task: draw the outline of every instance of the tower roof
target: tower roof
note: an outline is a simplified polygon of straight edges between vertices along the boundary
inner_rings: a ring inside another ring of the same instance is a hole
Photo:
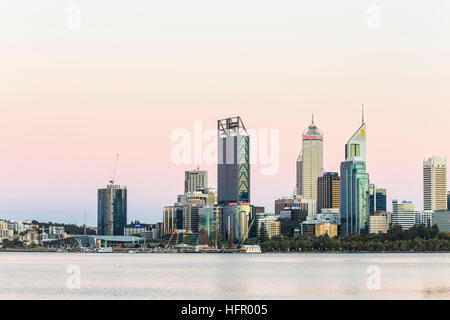
[[[310,139],[323,139],[323,134],[320,130],[314,123],[314,115],[312,115],[312,121],[310,125],[308,127],[303,133],[303,138]]]

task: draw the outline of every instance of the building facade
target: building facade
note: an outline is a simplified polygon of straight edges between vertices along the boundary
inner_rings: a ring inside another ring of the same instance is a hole
[[[415,205],[413,201],[407,201],[405,200],[401,201],[397,200],[393,200],[392,203],[393,208],[392,217],[392,225],[396,224],[401,226],[403,230],[407,230],[416,224],[416,215],[420,214],[420,212],[415,210]]]
[[[218,201],[220,205],[227,205],[231,203],[250,202],[250,165],[249,156],[250,138],[240,117],[234,117],[221,120],[218,120]]]
[[[302,133],[302,148],[301,155],[297,160],[297,180],[296,191],[297,195],[301,195],[307,199],[313,199],[317,200],[317,182],[319,177],[322,176],[323,168],[323,134],[314,123],[314,117],[310,126]]]
[[[249,204],[245,204],[235,204],[229,205],[225,207],[225,222],[224,224],[226,232],[226,239],[236,243],[241,242],[248,236],[250,229],[249,229],[252,219],[252,206]]]
[[[370,210],[370,214],[372,215],[376,212],[386,212],[387,204],[387,192],[385,188],[377,188],[374,184],[370,184],[369,188]]]
[[[362,125],[349,140],[345,147],[345,162],[341,162],[341,193],[340,210],[342,225],[342,231],[343,235],[366,234],[369,232],[369,212],[370,208],[369,197],[369,176],[366,170],[366,125],[363,119]]]
[[[190,192],[194,192],[202,189],[206,189],[208,186],[208,175],[207,171],[200,171],[198,168],[197,170],[187,171],[185,171],[184,190],[185,193]]]
[[[106,188],[98,189],[98,235],[113,236],[120,235],[124,235],[124,231],[127,221],[127,191],[126,187],[122,187],[119,185],[110,184]]]
[[[437,225],[439,229],[439,231],[447,233],[450,233],[450,211],[434,211],[436,212],[432,212],[432,223],[433,225]]]
[[[318,188],[317,194],[318,198],[317,202],[318,212],[322,212],[322,209],[331,208],[340,208],[340,178],[337,172],[326,172],[323,176],[318,177],[317,190]]]
[[[424,210],[447,210],[447,183],[446,185],[447,167],[446,160],[436,157],[432,157],[423,161],[423,182],[424,194],[423,192],[424,200]]]
[[[386,233],[389,229],[389,216],[385,213],[376,213],[378,214],[370,215],[369,220],[369,233],[374,234]]]
[[[274,236],[278,236],[281,234],[281,230],[280,217],[272,213],[257,213],[256,216],[256,222],[255,220],[256,228],[256,236],[258,237],[260,236],[261,228],[264,224],[264,227],[269,238],[276,237]]]

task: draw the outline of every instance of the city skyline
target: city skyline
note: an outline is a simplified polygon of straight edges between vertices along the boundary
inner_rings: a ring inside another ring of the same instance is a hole
[[[212,177],[217,177],[216,173],[211,175],[211,170],[204,170],[202,169],[208,166],[203,165],[201,168],[198,164],[194,169],[191,169],[190,166],[187,166],[186,171],[184,168],[183,171],[184,175],[177,177],[173,180],[177,180],[178,184],[181,184],[181,190],[174,190],[169,198],[164,200],[164,206],[171,203],[176,202],[176,195],[182,192],[185,181],[183,178],[187,171],[193,171],[201,169]],[[279,194],[273,198],[259,201],[258,200],[252,201],[252,204],[257,205],[261,205],[266,207],[266,212],[273,212],[274,210],[273,206],[273,201],[279,198],[279,197],[288,196],[292,195],[292,192],[288,192],[284,194]],[[389,186],[384,186],[387,190],[388,197],[387,198],[388,207],[388,211],[392,211],[392,207],[391,204],[392,200],[400,199],[402,200],[406,199],[410,199],[412,198],[403,197],[400,195],[391,195],[389,191],[390,190]],[[128,220],[132,220],[136,219],[147,220],[154,222],[159,221],[160,218],[158,214],[149,216],[135,217],[132,215],[130,215]],[[421,207],[419,204],[417,204],[421,202],[414,199],[413,201],[418,205],[418,209],[421,210],[423,209],[423,202]],[[417,186],[420,190],[421,197],[423,197],[423,185]],[[295,168],[292,168],[292,174],[295,180]],[[217,188],[217,183],[208,186],[208,187]],[[216,169],[215,170],[217,174],[217,167],[215,163],[214,165],[213,165]],[[104,185],[106,185],[106,180],[108,180],[108,177],[105,177],[105,181]],[[177,166],[185,168],[185,165],[179,165]],[[260,175],[257,171],[254,175]],[[123,183],[124,186],[127,187],[127,183]],[[253,165],[251,167],[256,167],[259,165]],[[429,157],[424,157],[423,162],[427,158]],[[302,135],[300,132],[300,142]],[[328,157],[324,156],[324,161]],[[105,186],[99,186],[99,188],[103,188]],[[285,189],[290,189],[284,185]],[[95,215],[97,215],[97,207],[96,209]],[[60,222],[66,222],[64,219]],[[95,222],[91,224],[93,225],[97,224]],[[281,159],[284,156],[280,155]],[[56,219],[55,219],[55,221],[61,221]],[[30,219],[29,218],[22,218],[24,219]],[[346,159],[342,159],[343,162]],[[371,177],[371,183],[373,182]],[[35,219],[39,220],[39,217]],[[95,220],[93,219],[87,219],[90,220]],[[112,166],[113,161],[111,161]],[[420,172],[421,167],[419,167]],[[323,169],[327,171],[326,168]],[[367,172],[370,174],[372,172]],[[424,177],[421,175],[422,179]],[[216,180],[215,178],[211,180]],[[367,148],[370,149],[370,146]],[[370,162],[370,159],[367,161]],[[446,157],[442,157],[443,159]],[[420,173],[423,174],[423,172]],[[365,127],[365,122],[364,125]],[[300,147],[301,149],[301,144]],[[295,181],[294,183],[295,186]],[[80,224],[82,223],[77,223]]]
[[[128,216],[130,220],[159,221],[162,207],[175,201],[176,194],[182,193],[184,171],[196,168],[198,164],[178,165],[171,162],[172,134],[178,127],[193,131],[193,121],[201,120],[204,128],[215,129],[217,119],[240,114],[248,128],[279,129],[280,163],[278,175],[262,176],[258,167],[252,167],[252,202],[272,210],[274,199],[291,194],[295,186],[295,162],[301,147],[301,131],[310,124],[312,112],[318,125],[324,133],[324,170],[339,173],[339,164],[344,159],[343,146],[360,120],[359,107],[364,102],[369,133],[367,137],[367,171],[375,185],[387,188],[389,211],[392,199],[412,199],[419,208],[423,208],[422,161],[431,156],[445,157],[450,154],[448,126],[450,93],[446,85],[450,76],[448,31],[450,23],[446,13],[450,5],[446,1],[425,8],[420,1],[397,2],[378,1],[383,22],[379,31],[367,28],[367,3],[332,3],[303,5],[292,0],[279,7],[259,0],[257,13],[253,3],[231,3],[219,9],[214,3],[139,3],[129,7],[101,0],[94,2],[80,1],[81,23],[79,30],[66,27],[67,4],[56,2],[42,11],[42,4],[13,2],[0,5],[0,37],[8,49],[1,52],[5,64],[0,79],[2,116],[0,120],[0,131],[2,137],[0,217],[17,220],[30,219],[83,223],[85,213],[89,225],[96,225],[97,209],[96,190],[107,184],[115,153],[121,153],[116,182],[128,187]],[[209,172],[209,185],[217,186],[215,165],[200,165],[201,169]]]

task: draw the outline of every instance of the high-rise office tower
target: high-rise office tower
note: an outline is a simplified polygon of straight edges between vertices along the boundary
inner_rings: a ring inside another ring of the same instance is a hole
[[[200,171],[198,167],[196,170],[189,171],[185,171],[184,191],[185,193],[189,192],[193,192],[204,189],[208,188],[208,175],[207,171]]]
[[[362,125],[349,140],[345,147],[345,162],[341,162],[341,207],[340,211],[342,222],[342,234],[347,235],[369,233],[369,176],[366,170],[366,126],[363,115]]]
[[[297,175],[296,194],[301,195],[306,199],[313,199],[317,200],[317,182],[319,177],[322,176],[323,164],[323,134],[314,123],[314,118],[312,118],[312,124],[302,133],[302,150],[297,162]]]
[[[327,208],[340,208],[340,178],[337,172],[326,172],[324,175],[318,178],[317,189],[318,187],[318,199],[317,203],[318,207],[318,213],[321,213],[321,210]]]
[[[121,186],[110,183],[106,188],[98,189],[98,235],[124,235],[124,231],[127,221],[127,191],[126,187],[119,187]]]
[[[436,157],[432,157],[427,160],[424,160],[423,165],[424,206],[424,210],[447,210],[447,187],[446,183],[447,167],[446,160]]]
[[[250,175],[249,146],[250,138],[240,117],[234,117],[221,120],[218,120],[218,201],[220,205],[227,205],[231,203],[250,203]]]
[[[369,188],[370,206],[370,214],[374,214],[376,212],[386,212],[386,208],[387,206],[386,202],[387,196],[386,189],[382,188],[376,188],[375,184],[370,184]]]

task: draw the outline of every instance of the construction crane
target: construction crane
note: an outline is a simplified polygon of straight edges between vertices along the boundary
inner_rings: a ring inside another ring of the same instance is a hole
[[[174,235],[177,231],[177,229],[175,229],[172,234],[168,241],[167,242],[166,246],[164,247],[167,248],[168,248],[169,245],[171,240],[172,240],[172,239]]]
[[[115,176],[117,168],[118,161],[119,157],[119,154],[117,154],[116,157],[113,170],[111,176],[109,183],[113,185],[115,181]]]
[[[241,243],[241,247],[242,247],[247,239],[249,233],[254,223],[255,219],[253,219],[243,239]]]

